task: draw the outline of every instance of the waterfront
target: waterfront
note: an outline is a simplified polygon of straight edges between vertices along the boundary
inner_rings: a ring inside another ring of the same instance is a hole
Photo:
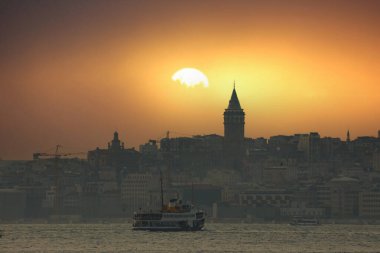
[[[125,223],[113,224],[1,224],[3,236],[0,240],[0,252],[129,252],[270,252],[274,253],[281,252],[379,252],[380,244],[380,225],[325,225],[314,227],[297,227],[284,224],[207,224],[205,231],[197,232],[178,232],[174,233],[131,231],[131,224]]]

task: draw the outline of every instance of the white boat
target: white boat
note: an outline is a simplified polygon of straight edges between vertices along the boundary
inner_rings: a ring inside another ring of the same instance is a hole
[[[171,199],[168,205],[164,205],[163,198],[162,177],[160,174],[161,190],[161,210],[154,212],[151,211],[147,212],[135,212],[133,216],[133,230],[165,231],[192,231],[203,230],[205,222],[205,212],[196,208],[191,204],[182,204],[182,201],[177,199]]]
[[[319,220],[316,218],[312,218],[298,217],[294,217],[292,221],[291,220],[290,225],[305,226],[314,226],[321,225]]]
[[[162,210],[157,212],[136,212],[133,217],[133,230],[165,231],[195,231],[204,229],[205,219],[205,213],[201,210],[199,210],[190,205],[183,205],[180,200],[172,199],[168,205],[163,206]]]

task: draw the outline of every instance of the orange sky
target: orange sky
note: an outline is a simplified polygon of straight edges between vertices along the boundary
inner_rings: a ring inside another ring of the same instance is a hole
[[[188,135],[216,133],[223,134],[223,112],[228,102],[235,79],[240,102],[246,113],[246,137],[257,137],[318,131],[323,136],[343,137],[349,127],[353,137],[361,135],[375,135],[380,127],[380,1],[166,1],[1,1],[0,6],[0,117],[0,159],[27,159],[34,152],[47,150],[60,143],[66,151],[86,151],[99,146],[104,148],[117,129],[128,147],[136,146],[150,139],[162,138],[167,130]],[[188,88],[171,81],[171,75],[182,67],[196,67],[209,78],[209,88],[200,87]]]

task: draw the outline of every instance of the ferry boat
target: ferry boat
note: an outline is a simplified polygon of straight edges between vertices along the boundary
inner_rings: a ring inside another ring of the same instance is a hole
[[[165,231],[192,231],[203,230],[205,222],[205,212],[194,207],[193,204],[183,204],[181,200],[177,199],[171,199],[168,204],[169,205],[164,205],[163,196],[162,177],[160,172],[161,194],[161,210],[154,212],[150,211],[146,212],[139,211],[134,213],[133,218],[133,230]]]
[[[294,217],[292,221],[291,220],[290,225],[303,226],[316,226],[321,225],[320,221],[316,218],[312,218],[298,217]]]
[[[204,211],[196,209],[192,205],[188,205],[182,204],[182,201],[177,199],[171,199],[168,205],[163,206],[162,210],[157,212],[136,212],[133,217],[133,230],[165,231],[192,231],[203,230],[205,222],[205,215]]]

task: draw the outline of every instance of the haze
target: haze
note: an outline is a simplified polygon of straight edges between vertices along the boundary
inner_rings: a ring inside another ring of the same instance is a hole
[[[33,152],[46,150],[59,144],[72,151],[82,151],[105,146],[116,129],[127,147],[137,146],[151,139],[163,138],[167,130],[188,135],[214,133],[223,134],[223,112],[227,105],[235,79],[241,105],[246,113],[246,137],[255,137],[318,131],[323,136],[343,137],[349,128],[353,138],[359,135],[375,135],[380,126],[380,14],[380,1],[155,1],[0,1],[0,102],[0,159],[30,159]],[[176,70],[188,66],[201,70],[209,78],[209,89],[197,87],[190,89],[170,80]]]

